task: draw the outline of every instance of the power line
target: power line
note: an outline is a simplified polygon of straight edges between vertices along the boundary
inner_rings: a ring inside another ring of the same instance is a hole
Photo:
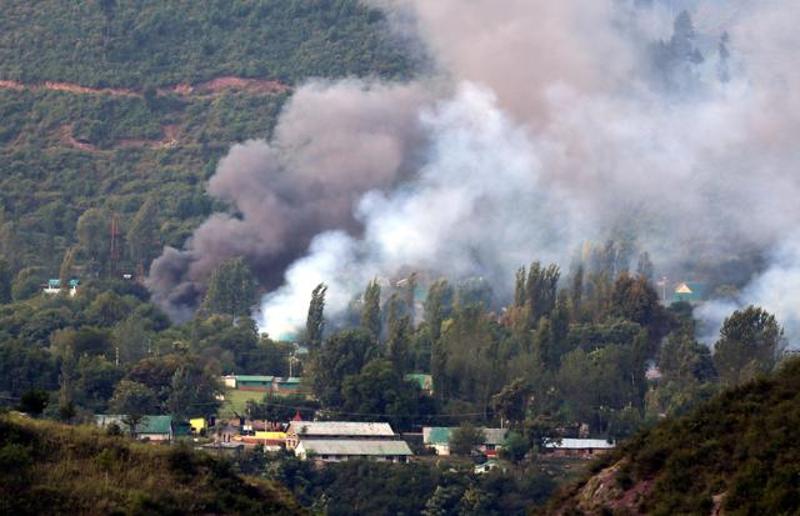
[[[310,411],[329,413],[344,416],[369,417],[396,418],[426,419],[435,418],[456,418],[467,417],[484,416],[485,412],[480,412],[453,414],[393,414],[371,413],[349,412],[341,411],[333,409],[316,409],[312,407],[282,404],[278,403],[266,402],[265,405],[309,412]],[[204,403],[192,404],[192,406],[203,406],[214,405],[215,403]]]

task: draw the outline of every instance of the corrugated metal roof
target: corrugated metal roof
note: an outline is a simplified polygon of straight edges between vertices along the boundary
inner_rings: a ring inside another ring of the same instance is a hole
[[[154,416],[145,416],[136,428],[136,434],[168,434],[171,432],[172,424],[172,417],[168,415],[158,415]]]
[[[411,456],[413,453],[406,442],[401,440],[349,440],[301,439],[296,449],[296,453],[301,454],[313,453],[319,455],[360,456]]]
[[[171,433],[172,427],[172,417],[168,415],[148,415],[143,418],[136,427],[136,434],[167,434]],[[104,428],[114,423],[124,429],[127,425],[124,421],[125,415],[111,414],[113,415],[103,414],[97,414],[95,420],[97,425]]]
[[[615,443],[611,443],[604,439],[586,439],[562,438],[560,442],[553,440],[547,441],[544,448],[553,449],[570,449],[574,450],[585,449],[610,449],[615,447]]]
[[[396,435],[388,423],[376,422],[320,422],[292,421],[286,433],[295,433],[300,436],[380,436],[384,437]]]
[[[272,382],[275,376],[253,375],[235,375],[236,381],[245,381],[245,382],[249,381],[260,382]]]
[[[451,432],[451,428],[447,427],[423,427],[423,441],[425,445],[444,444],[448,444]]]

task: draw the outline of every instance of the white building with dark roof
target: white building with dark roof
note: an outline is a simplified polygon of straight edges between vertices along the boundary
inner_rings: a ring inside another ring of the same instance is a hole
[[[376,422],[348,422],[334,421],[318,422],[292,421],[286,432],[286,448],[294,451],[295,455],[303,460],[312,460],[320,462],[338,462],[358,458],[362,458],[379,461],[398,462],[406,462],[413,454],[407,443],[396,434],[388,423]]]
[[[359,439],[364,440],[395,440],[397,436],[389,424],[380,422],[346,422],[328,421],[322,422],[292,421],[286,431],[287,435],[286,441],[287,449],[294,449],[302,439],[349,440]]]
[[[545,441],[544,446],[545,450],[555,455],[566,456],[578,455],[576,456],[588,456],[595,455],[607,452],[616,447],[615,443],[604,439],[553,438]]]
[[[413,453],[406,442],[402,440],[348,439],[301,439],[295,449],[295,455],[302,460],[312,460],[324,462],[339,462],[358,458],[362,458],[384,462],[407,462]]]

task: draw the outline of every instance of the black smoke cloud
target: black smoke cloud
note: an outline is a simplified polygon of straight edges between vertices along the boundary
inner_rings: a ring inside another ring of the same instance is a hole
[[[767,266],[738,269],[736,275],[754,278],[737,302],[759,302],[785,320],[797,317],[797,290],[778,289],[797,271],[795,228],[800,215],[796,135],[800,133],[800,74],[798,66],[800,5],[786,0],[744,1],[509,0],[500,6],[494,0],[371,0],[389,12],[403,38],[421,40],[435,61],[436,87],[418,81],[408,84],[317,83],[300,89],[282,117],[274,140],[234,147],[209,185],[211,193],[230,202],[237,215],[216,215],[201,227],[183,251],[170,250],[154,265],[151,279],[157,299],[197,292],[213,266],[229,255],[244,254],[272,290],[261,302],[260,327],[277,334],[302,324],[310,290],[319,281],[329,282],[327,313],[335,316],[370,278],[410,266],[457,276],[486,275],[496,286],[511,282],[511,270],[535,257],[566,263],[581,242],[603,240],[619,229],[652,253],[658,269],[676,278],[701,264],[735,263],[739,254],[763,257]],[[673,39],[673,21],[681,7],[693,8],[697,37]],[[730,35],[725,82],[720,79],[721,58],[716,46],[725,31]],[[691,46],[704,53],[703,62],[669,54]],[[653,49],[671,69],[653,78]]]
[[[361,226],[353,216],[352,205],[368,190],[390,188],[413,170],[414,149],[418,131],[415,113],[419,105],[425,102],[433,85],[388,85],[353,80],[332,84],[319,81],[300,87],[283,112],[272,141],[252,140],[233,146],[208,184],[208,194],[229,204],[230,212],[214,214],[197,229],[181,251],[168,247],[152,265],[147,283],[156,300],[174,319],[181,320],[189,317],[198,304],[204,285],[213,269],[227,258],[243,256],[266,288],[279,286],[286,266],[305,252],[312,238],[322,231],[338,228],[357,236]]]

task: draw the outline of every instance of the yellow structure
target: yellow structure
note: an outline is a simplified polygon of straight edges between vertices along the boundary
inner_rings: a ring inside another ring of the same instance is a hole
[[[284,442],[286,438],[286,432],[269,431],[255,431],[255,438],[259,440],[268,441],[276,441]]]
[[[203,431],[207,429],[207,422],[205,418],[201,417],[199,418],[193,418],[189,421],[192,433],[199,434]]]

